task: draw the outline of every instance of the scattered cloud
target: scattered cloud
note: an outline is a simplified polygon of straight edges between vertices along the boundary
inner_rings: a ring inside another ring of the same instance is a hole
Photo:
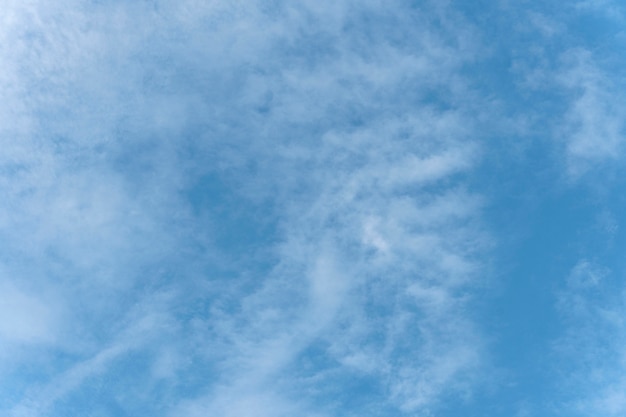
[[[495,240],[483,208],[495,199],[506,200],[497,186],[477,184],[493,173],[486,166],[506,144],[495,136],[515,137],[528,150],[521,133],[541,132],[540,153],[556,156],[523,169],[530,170],[560,158],[569,180],[618,164],[624,156],[623,96],[605,51],[574,42],[568,18],[592,5],[586,1],[557,14],[541,8],[524,10],[499,47],[504,57],[489,57],[491,32],[458,2],[387,3],[376,0],[323,2],[195,1],[93,2],[70,0],[60,3],[6,0],[0,22],[0,242],[0,387],[0,412],[15,417],[35,417],[83,414],[87,409],[95,415],[228,416],[444,415],[450,404],[466,404],[490,377],[490,346],[476,307],[489,278],[486,261]],[[553,350],[571,376],[569,409],[584,415],[623,415],[622,298],[608,290],[618,271],[592,255],[574,264],[556,304],[566,329]],[[619,243],[618,209],[612,207],[593,219]],[[507,169],[512,154],[505,154],[494,177],[529,186]],[[532,414],[541,407],[527,398],[511,413]],[[519,93],[539,108],[526,110],[510,97]],[[480,60],[502,60],[486,70]],[[490,12],[512,11],[499,3]],[[587,380],[600,387],[592,396]]]
[[[6,243],[0,261],[9,275],[0,307],[0,338],[41,348],[52,365],[21,378],[31,358],[13,353],[2,384],[15,384],[16,390],[2,396],[1,407],[12,416],[62,415],[98,390],[96,412],[120,415],[135,412],[157,415],[331,415],[344,411],[350,394],[339,381],[362,381],[374,396],[365,393],[358,409],[364,414],[379,401],[398,412],[419,413],[438,407],[444,396],[472,390],[483,359],[480,331],[466,311],[473,287],[480,279],[480,254],[488,242],[480,224],[481,196],[468,188],[465,178],[480,157],[466,96],[468,89],[458,71],[473,54],[467,27],[458,26],[459,35],[441,30],[430,12],[409,7],[389,8],[378,2],[320,4],[156,2],[136,4],[67,2],[63,8],[35,1],[26,3],[10,2],[1,34],[0,58],[10,64],[1,73],[0,88],[6,100],[0,105],[1,129],[2,157],[0,235]],[[451,26],[456,20],[451,13],[441,25]],[[437,97],[438,106],[428,104],[427,97]]]
[[[621,96],[611,77],[604,73],[593,61],[593,56],[586,50],[572,50],[564,55],[565,69],[559,76],[559,80],[566,88],[574,94],[571,105],[567,113],[563,130],[568,158],[568,173],[574,177],[578,177],[590,169],[608,161],[617,161],[623,155],[624,131],[623,121],[624,110]]]
[[[608,279],[610,272],[607,268],[584,259],[574,266],[567,281],[567,288],[560,296],[558,305],[562,318],[567,325],[566,330],[556,343],[556,366],[560,373],[567,375],[567,379],[559,382],[562,386],[565,396],[563,403],[568,412],[583,416],[605,415],[610,416],[622,415],[626,409],[626,404],[622,394],[626,381],[623,377],[626,356],[623,347],[626,335],[623,317],[624,309],[624,290],[614,290],[615,282]]]

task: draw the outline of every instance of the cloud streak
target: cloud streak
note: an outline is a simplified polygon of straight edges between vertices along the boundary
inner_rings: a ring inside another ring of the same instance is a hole
[[[586,50],[574,50],[565,54],[566,69],[559,77],[564,86],[575,94],[565,118],[565,123],[563,136],[566,137],[566,150],[569,162],[568,171],[573,177],[578,177],[595,166],[601,165],[607,161],[617,161],[623,156],[624,131],[623,120],[624,109],[621,104],[622,100],[618,89],[613,84],[613,80],[593,63],[593,56]]]
[[[622,318],[624,309],[623,291],[611,277],[612,271],[584,259],[574,266],[568,278],[567,289],[562,292],[559,298],[559,309],[563,319],[568,324],[567,331],[555,344],[558,364],[569,377],[562,383],[567,394],[563,401],[569,412],[582,416],[602,415],[615,416],[623,414],[626,409],[626,403],[622,394],[625,382],[623,377],[624,363],[624,322]]]
[[[484,341],[471,313],[473,289],[482,284],[483,266],[479,258],[490,245],[481,223],[482,196],[471,189],[467,179],[484,151],[477,137],[476,106],[461,67],[474,58],[473,29],[449,8],[419,8],[403,3],[392,9],[377,1],[321,4],[189,2],[104,3],[68,2],[62,9],[42,2],[8,3],[0,57],[11,64],[1,72],[0,90],[7,99],[0,108],[2,143],[0,227],[3,266],[0,338],[44,354],[51,364],[21,378],[34,356],[8,349],[3,383],[18,387],[0,400],[3,411],[15,416],[61,415],[87,409],[107,415],[238,416],[422,414],[437,411],[450,396],[469,398],[484,370]]]

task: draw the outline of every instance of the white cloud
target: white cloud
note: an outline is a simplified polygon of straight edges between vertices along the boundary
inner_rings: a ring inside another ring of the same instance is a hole
[[[47,300],[15,286],[0,311],[16,310],[23,326],[0,320],[0,334],[7,339],[32,341],[65,339],[47,350],[74,358],[51,369],[13,405],[13,415],[44,416],[99,375],[114,376],[114,366],[136,351],[147,355],[146,378],[133,393],[148,391],[158,382],[177,384],[201,365],[212,370],[211,379],[184,398],[169,398],[170,415],[327,415],[342,404],[320,405],[324,390],[342,393],[337,379],[358,375],[375,379],[384,402],[412,414],[434,409],[444,396],[458,394],[474,384],[483,359],[481,337],[468,315],[468,301],[482,266],[477,259],[487,240],[480,229],[481,197],[463,187],[464,179],[480,154],[469,107],[465,109],[467,88],[456,70],[473,54],[462,27],[457,35],[431,27],[424,11],[405,10],[423,25],[378,2],[275,4],[275,11],[262,4],[186,1],[136,5],[118,3],[91,5],[76,1],[61,9],[42,2],[9,3],[0,58],[12,63],[0,76],[0,91],[6,96],[0,117],[17,123],[0,125],[1,163],[0,239],[11,242],[6,269],[20,281],[53,289],[61,296],[61,311],[72,311],[58,327]],[[231,249],[220,248],[217,231],[227,216],[218,212],[220,201],[209,195],[200,216],[186,194],[210,175],[218,177],[232,203],[226,210],[244,210],[246,220],[259,225],[267,213],[277,230],[245,253],[249,233]],[[322,363],[312,370],[300,365],[318,344]],[[441,108],[423,103],[432,94],[440,95]],[[172,297],[153,301],[164,287],[173,291]],[[255,269],[242,264],[249,259],[264,266]],[[383,23],[380,29],[366,23],[373,17]],[[343,32],[348,25],[355,26],[354,36]],[[16,367],[30,360],[21,356]]]
[[[435,153],[429,160],[448,161],[441,171],[448,173],[432,175],[428,164],[422,166],[423,173],[388,170],[402,155],[397,151],[386,154],[385,149],[397,144],[391,129],[381,152],[373,152],[378,145],[378,136],[357,131],[354,135],[361,139],[359,148],[351,151],[356,161],[363,159],[362,163],[333,170],[329,178],[325,166],[340,166],[345,157],[343,145],[334,145],[336,150],[322,148],[320,153],[331,160],[320,165],[320,171],[309,171],[310,179],[322,181],[314,198],[287,203],[289,216],[283,222],[286,240],[279,253],[280,265],[259,291],[248,298],[243,327],[227,330],[238,345],[243,345],[242,359],[235,360],[232,386],[239,387],[242,381],[258,381],[260,388],[283,376],[300,373],[297,365],[310,345],[322,341],[328,345],[329,360],[344,364],[333,371],[345,374],[365,372],[380,380],[391,393],[390,400],[407,413],[434,407],[442,393],[465,388],[480,365],[482,345],[470,322],[464,319],[464,286],[471,282],[477,270],[471,255],[482,248],[482,236],[472,225],[478,209],[477,198],[460,190],[450,190],[440,184],[458,172],[458,162],[467,167],[475,153],[461,151],[453,160],[438,156],[451,154],[445,149]],[[210,411],[219,398],[209,393],[202,401]],[[435,191],[421,191],[426,177]],[[310,305],[304,311],[291,303]],[[402,187],[417,187],[410,195]],[[372,242],[381,250],[371,253]],[[344,143],[350,144],[353,139],[347,134]]]
[[[624,18],[624,14],[623,5],[613,0],[580,0],[575,3],[576,8],[583,11],[587,13],[591,12],[595,12],[606,16],[621,22]]]
[[[0,281],[0,338],[5,346],[12,343],[25,344],[54,343],[58,337],[59,323],[61,315],[54,300],[47,300],[41,295],[37,295],[21,290],[5,278]]]
[[[573,267],[568,278],[568,285],[574,289],[580,289],[594,287],[600,284],[602,279],[609,273],[605,268],[600,267],[585,259],[582,259]]]
[[[622,416],[626,410],[626,403],[622,394],[626,385],[624,374],[626,367],[626,351],[623,344],[626,339],[625,300],[623,290],[615,287],[615,283],[607,278],[614,272],[582,258],[573,268],[567,280],[567,288],[559,295],[558,306],[566,330],[554,345],[556,356],[555,366],[559,368],[561,373],[567,373],[568,378],[558,381],[565,395],[559,401],[563,408],[574,415],[587,416]]]
[[[573,97],[560,134],[565,139],[568,162],[568,173],[575,178],[594,168],[607,162],[616,161],[623,156],[625,137],[623,120],[626,113],[623,103],[623,98],[612,78],[603,72],[594,62],[594,57],[586,50],[579,49],[570,51],[564,55],[565,69],[558,75],[558,79],[571,93]]]

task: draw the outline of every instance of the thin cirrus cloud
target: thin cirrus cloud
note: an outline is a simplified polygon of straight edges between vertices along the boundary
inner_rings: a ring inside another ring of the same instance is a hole
[[[592,54],[585,50],[571,50],[564,53],[565,70],[559,75],[559,79],[567,89],[573,92],[575,97],[565,117],[563,137],[567,137],[566,148],[569,173],[576,178],[599,163],[618,160],[623,155],[624,137],[623,114],[624,116],[623,99],[619,85],[615,85],[615,81],[594,64]]]
[[[577,415],[586,416],[599,415],[616,416],[624,414],[626,407],[626,397],[622,394],[626,382],[623,377],[624,363],[623,343],[625,334],[623,319],[624,308],[623,291],[612,278],[614,272],[592,261],[581,259],[572,268],[567,280],[567,284],[561,292],[558,299],[558,307],[563,321],[567,323],[566,332],[554,343],[554,350],[560,359],[559,366],[571,375],[563,385],[573,394],[568,396],[565,408]]]
[[[401,10],[382,10],[376,2],[357,6],[348,2],[327,8],[304,3],[298,6],[167,4],[125,6],[115,3],[63,8],[36,3],[12,6],[3,38],[21,41],[1,52],[14,65],[5,71],[4,89],[10,98],[2,113],[21,123],[5,126],[4,180],[3,235],[7,242],[4,283],[28,282],[56,295],[62,316],[44,314],[57,306],[36,300],[32,294],[6,296],[26,310],[25,299],[35,306],[22,319],[29,330],[2,325],[5,340],[45,351],[50,364],[26,379],[29,357],[9,359],[4,383],[18,386],[2,399],[7,414],[17,416],[49,415],[79,409],[99,390],[98,413],[148,412],[158,415],[328,415],[342,409],[342,400],[324,401],[348,395],[340,380],[362,380],[372,399],[354,409],[364,410],[375,404],[409,412],[430,409],[444,393],[464,389],[481,364],[481,340],[470,319],[461,317],[465,294],[481,267],[475,258],[486,238],[472,220],[480,211],[480,197],[465,188],[461,175],[474,165],[480,148],[467,139],[472,126],[463,112],[411,107],[430,89],[449,90],[448,81],[465,54],[426,26],[411,27],[411,43],[393,25],[405,19]],[[384,28],[364,31],[367,17],[382,12]],[[393,96],[402,81],[413,91],[399,101]],[[340,35],[344,25],[354,25],[351,36]],[[41,332],[27,319],[47,328]]]
[[[515,414],[548,407],[524,380],[528,371],[507,355],[519,341],[497,333],[517,320],[516,303],[498,286],[529,284],[520,294],[540,293],[524,266],[512,267],[493,255],[516,251],[511,241],[542,239],[527,201],[557,199],[564,188],[591,182],[622,160],[622,105],[609,54],[573,37],[571,24],[590,10],[590,2],[558,12],[540,4],[527,10],[505,3],[471,9],[461,3],[353,1],[321,2],[71,1],[60,4],[8,1],[0,20],[0,94],[0,240],[0,410],[11,417],[80,415],[231,416],[394,416]],[[563,319],[561,331],[526,341],[528,350],[538,346],[585,378],[566,346],[573,339],[568,317],[593,324],[598,299],[586,293],[603,285],[610,271],[585,260],[551,288],[559,288],[546,321]],[[606,375],[603,394],[582,404],[562,398],[568,411],[600,410],[618,415],[624,402]],[[502,215],[522,210],[526,235],[505,236],[510,227],[497,228]],[[563,205],[558,222],[583,223]],[[549,156],[528,163],[533,145]],[[521,203],[510,203],[509,187],[515,188]],[[491,37],[490,30],[507,26],[506,35]],[[610,198],[601,212],[618,212]],[[538,183],[555,195],[539,197]],[[596,344],[580,344],[581,352],[592,352]],[[496,385],[519,386],[517,394]],[[580,259],[573,250],[560,258]],[[553,375],[540,384],[558,384]],[[611,239],[620,242],[617,226]],[[496,16],[486,26],[483,16]]]

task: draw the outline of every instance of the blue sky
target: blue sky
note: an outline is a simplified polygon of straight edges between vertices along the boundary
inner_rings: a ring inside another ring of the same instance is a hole
[[[0,414],[7,417],[124,416],[179,417],[405,417],[457,416],[580,417],[626,415],[626,291],[624,167],[626,162],[625,6],[612,0],[550,1],[336,1],[3,0],[0,25]]]

